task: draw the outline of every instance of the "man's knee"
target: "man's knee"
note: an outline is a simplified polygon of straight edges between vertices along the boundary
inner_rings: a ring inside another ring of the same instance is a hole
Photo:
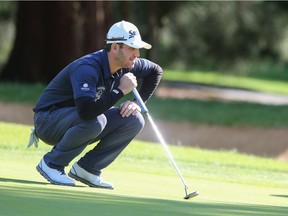
[[[137,133],[141,132],[145,125],[145,121],[143,115],[140,113],[135,114],[137,115],[130,116],[132,120],[131,121],[132,125],[131,123],[131,127],[133,127]]]
[[[107,119],[105,115],[103,114],[102,114],[98,116],[97,119],[98,122],[100,127],[101,127],[101,131],[103,131],[107,123]]]
[[[98,136],[104,129],[107,123],[107,119],[106,119],[105,115],[101,114],[103,115],[98,116],[97,119],[85,121],[81,122],[81,125],[84,130],[85,128],[86,134],[89,130],[89,134],[91,135],[91,138],[94,138]]]

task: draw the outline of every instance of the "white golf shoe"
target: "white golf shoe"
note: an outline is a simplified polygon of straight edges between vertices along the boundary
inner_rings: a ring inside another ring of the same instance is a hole
[[[58,185],[75,186],[75,182],[71,179],[65,174],[64,170],[59,170],[48,167],[44,160],[45,159],[42,159],[36,168],[39,173],[47,180],[51,183],[54,184]]]
[[[91,187],[94,187],[108,189],[113,189],[113,184],[109,182],[106,182],[102,181],[100,177],[94,174],[90,173],[81,167],[76,163],[75,162],[68,174],[70,177],[87,185]]]

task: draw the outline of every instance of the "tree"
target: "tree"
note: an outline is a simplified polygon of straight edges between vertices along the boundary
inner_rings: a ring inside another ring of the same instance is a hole
[[[48,2],[25,2],[19,1],[16,17],[16,36],[12,52],[8,61],[3,69],[0,79],[5,80],[27,82],[49,82],[66,64],[82,55],[103,47],[106,30],[110,23],[110,11],[109,2],[88,1]]]
[[[161,55],[161,63],[170,68],[216,70],[237,73],[243,73],[243,65],[247,65],[251,62],[259,63],[257,61],[270,60],[276,61],[281,58],[279,49],[283,43],[283,39],[286,33],[287,17],[287,12],[288,4],[280,2],[254,1],[231,1],[227,2],[211,1],[195,1],[185,3],[177,10],[173,10],[166,19],[166,24],[161,31],[160,44],[162,51],[166,55]]]
[[[131,14],[128,18],[133,19],[138,23],[141,30],[141,34],[143,38],[153,45],[153,49],[147,53],[147,58],[151,59],[157,62],[160,60],[159,55],[166,55],[158,52],[161,45],[160,38],[161,30],[164,24],[163,20],[168,16],[170,12],[175,10],[182,5],[185,5],[185,2],[181,1],[133,1],[129,2],[131,5],[128,11],[126,12]]]

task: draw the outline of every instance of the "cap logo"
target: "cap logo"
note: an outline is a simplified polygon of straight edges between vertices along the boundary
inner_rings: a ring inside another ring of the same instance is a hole
[[[134,38],[137,34],[137,32],[132,30],[130,30],[129,33],[129,39]]]
[[[152,47],[151,45],[143,41],[142,40],[140,33],[137,27],[133,24],[129,22],[123,20],[121,21],[116,23],[111,26],[106,36],[106,44],[118,43],[122,43],[133,48],[138,49],[143,48],[147,49],[151,49]]]
[[[107,41],[123,41],[128,40],[123,37],[125,36],[121,37],[112,37],[111,39],[107,39]]]

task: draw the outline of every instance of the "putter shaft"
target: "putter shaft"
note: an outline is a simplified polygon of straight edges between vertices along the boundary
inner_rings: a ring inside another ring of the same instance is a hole
[[[141,108],[142,112],[146,114],[149,121],[153,128],[156,135],[163,147],[168,156],[174,167],[184,186],[186,197],[185,195],[184,199],[188,199],[190,198],[198,195],[198,193],[199,192],[195,191],[189,194],[187,193],[188,188],[187,184],[175,161],[163,137],[154,121],[150,115],[148,110],[146,106],[136,88],[134,88],[133,91],[134,96],[138,103]]]

